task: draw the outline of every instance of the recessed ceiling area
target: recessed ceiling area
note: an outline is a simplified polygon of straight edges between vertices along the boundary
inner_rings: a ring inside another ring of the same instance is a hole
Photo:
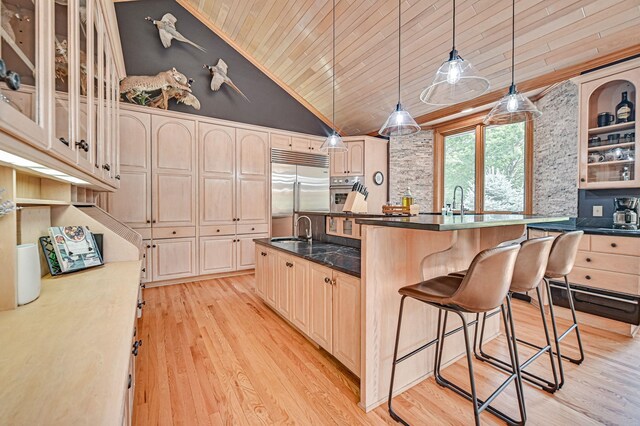
[[[196,10],[216,28],[298,95],[326,117],[331,116],[331,2],[314,0],[180,0]],[[640,0],[517,0],[516,5],[516,79],[521,82],[640,43]],[[336,38],[336,125],[346,134],[362,134],[377,130],[385,120],[397,101],[397,2],[388,0],[338,0],[336,6],[337,21]],[[415,118],[439,109],[419,102],[419,93],[431,82],[434,72],[446,58],[451,48],[452,0],[403,0],[402,96],[404,105]],[[511,0],[457,0],[457,47],[462,57],[470,61],[491,83],[490,91],[508,87],[510,79],[511,39]]]

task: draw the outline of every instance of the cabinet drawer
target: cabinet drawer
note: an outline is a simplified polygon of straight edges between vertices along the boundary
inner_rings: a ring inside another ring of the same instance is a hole
[[[268,233],[269,229],[269,225],[267,224],[256,224],[252,225],[250,224],[248,225],[237,225],[237,234],[241,234],[264,233]]]
[[[640,294],[640,277],[636,275],[579,267],[574,267],[572,271],[568,276],[569,282],[581,285],[618,292],[637,295]]]
[[[195,237],[195,227],[170,227],[166,228],[153,228],[152,233],[153,239],[175,238],[186,237]]]
[[[589,251],[592,250],[591,247],[591,239],[592,235],[583,234],[579,244],[579,250],[585,251]],[[556,237],[561,234],[558,232],[548,232],[548,235]]]
[[[609,253],[613,253],[634,256],[640,256],[640,239],[632,237],[606,236],[595,235],[592,236],[591,251]]]
[[[200,226],[200,236],[209,236],[230,235],[235,235],[236,231],[236,225],[221,225],[217,226]]]
[[[575,265],[579,267],[602,270],[607,271],[618,272],[627,274],[640,275],[640,258],[638,257],[615,254],[611,254],[592,252],[579,251],[576,260]]]

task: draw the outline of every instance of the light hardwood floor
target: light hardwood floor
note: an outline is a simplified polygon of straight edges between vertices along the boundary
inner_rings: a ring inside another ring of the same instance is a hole
[[[388,416],[385,405],[366,415],[358,406],[358,380],[325,352],[319,350],[263,303],[253,292],[254,275],[154,288],[145,290],[146,308],[139,326],[143,343],[137,362],[134,421],[135,425],[274,424],[395,424]],[[640,375],[638,358],[640,341],[582,326],[587,359],[580,367],[565,362],[567,384],[553,396],[526,384],[525,391],[529,424],[616,424],[640,424]],[[431,377],[393,400],[398,412],[412,424],[473,424],[473,416],[469,403],[451,392],[440,388]],[[540,341],[539,317],[532,306],[515,301],[516,326],[519,337]],[[505,377],[489,366],[475,361],[474,366],[481,396],[485,396]],[[446,376],[468,386],[466,363],[459,361],[443,371]],[[495,401],[496,406],[517,416],[514,389],[510,388]],[[487,351],[506,355],[506,343],[500,337],[486,346]],[[545,374],[548,360],[540,358],[532,371]],[[482,421],[487,424],[503,424],[490,414],[482,413]],[[565,351],[571,354],[575,343],[568,337]]]

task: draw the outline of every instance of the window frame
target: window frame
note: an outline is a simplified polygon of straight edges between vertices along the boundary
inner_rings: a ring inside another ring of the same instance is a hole
[[[490,211],[484,210],[485,138],[485,130],[488,126],[483,123],[487,111],[466,117],[449,121],[438,125],[433,128],[434,134],[434,162],[433,211],[438,212],[445,203],[444,196],[444,149],[445,137],[469,131],[475,131],[475,150],[476,154],[475,163],[475,214],[508,213],[503,211]],[[533,198],[533,125],[532,121],[526,121],[524,131],[525,139],[524,156],[525,180],[524,187],[524,212],[508,212],[520,214],[532,214]]]

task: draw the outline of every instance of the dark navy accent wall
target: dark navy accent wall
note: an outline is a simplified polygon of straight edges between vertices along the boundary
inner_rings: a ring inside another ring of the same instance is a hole
[[[203,24],[173,0],[142,0],[131,2],[120,2],[115,4],[127,75],[151,75],[175,67],[188,77],[196,79],[192,86],[194,95],[200,100],[201,108],[198,112],[189,106],[172,103],[168,109],[251,124],[317,135],[329,135],[330,129],[317,117]],[[172,13],[177,19],[176,29],[189,39],[205,48],[206,53],[186,44],[174,40],[171,47],[166,49],[162,46],[156,27],[143,19],[148,16],[159,20],[165,13]],[[211,91],[209,71],[202,68],[203,64],[215,64],[221,57],[229,67],[229,76],[251,102],[247,101],[225,84],[216,92]]]

